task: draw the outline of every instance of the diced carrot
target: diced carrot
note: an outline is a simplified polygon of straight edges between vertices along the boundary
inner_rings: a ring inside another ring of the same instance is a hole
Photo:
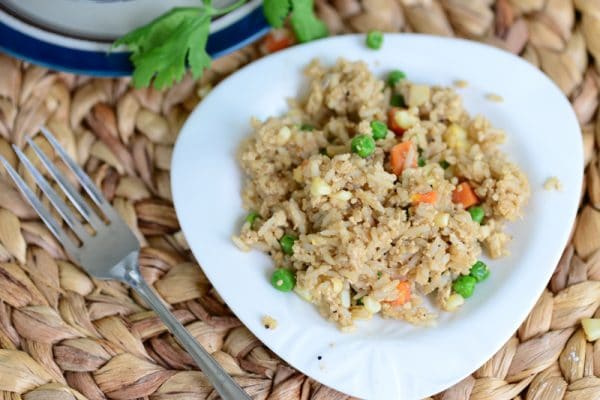
[[[389,303],[394,306],[400,306],[405,304],[410,300],[411,296],[411,292],[410,285],[408,281],[400,281],[397,286],[398,292],[398,297],[394,300],[390,302]]]
[[[390,161],[392,172],[396,175],[401,175],[405,165],[407,157],[408,157],[412,149],[412,159],[409,164],[412,168],[417,166],[417,159],[413,145],[412,141],[407,141],[396,144],[392,147],[390,151]]]
[[[434,190],[429,192],[423,193],[416,193],[411,196],[411,200],[414,206],[420,203],[436,204],[435,203],[437,199],[437,194]]]
[[[389,109],[388,114],[388,128],[394,132],[397,136],[402,136],[406,129],[403,128],[399,126],[398,121],[396,117],[396,112],[400,111],[400,108],[396,107],[393,107]]]
[[[477,204],[481,201],[479,199],[468,182],[461,182],[457,187],[452,194],[452,200],[454,203],[458,203],[462,204],[465,209]]]
[[[261,50],[265,53],[272,53],[283,49],[291,46],[295,42],[291,36],[287,31],[282,29],[283,30],[273,30],[266,35],[261,44]]]

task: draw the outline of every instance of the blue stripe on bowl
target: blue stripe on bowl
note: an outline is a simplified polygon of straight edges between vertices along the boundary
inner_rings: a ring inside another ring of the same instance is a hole
[[[53,69],[81,74],[106,77],[125,76],[130,75],[132,71],[132,66],[129,60],[129,53],[123,52],[108,53],[101,51],[91,51],[74,49],[43,41],[25,34],[5,24],[0,21],[0,50],[17,58]],[[209,38],[207,45],[207,51],[214,59],[236,50],[258,39],[268,32],[269,27],[262,13],[262,8],[260,6],[233,24],[212,34]]]

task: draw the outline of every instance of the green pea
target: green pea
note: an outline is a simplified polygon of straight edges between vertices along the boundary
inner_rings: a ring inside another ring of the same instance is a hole
[[[271,283],[274,288],[283,292],[288,292],[294,289],[296,283],[296,279],[294,273],[287,269],[283,268],[277,268],[273,273],[271,277]]]
[[[380,49],[383,43],[383,33],[380,31],[371,31],[367,33],[366,41],[366,45],[371,49],[376,50]]]
[[[284,234],[279,240],[280,245],[283,252],[284,253],[288,255],[292,255],[293,253],[293,247],[294,243],[298,238],[292,235],[286,234]]]
[[[443,169],[447,169],[450,165],[446,160],[441,160],[439,163],[439,164]]]
[[[313,131],[315,129],[313,125],[305,123],[304,123],[300,125],[300,130],[305,131]]]
[[[406,105],[405,100],[402,94],[393,94],[390,99],[390,105],[396,107],[405,107]]]
[[[394,70],[389,73],[389,74],[387,78],[387,84],[392,87],[393,87],[401,80],[406,78],[406,74],[402,71],[398,70]]]
[[[246,216],[245,221],[252,225],[254,222],[259,216],[259,215],[257,212],[253,211]]]
[[[484,209],[480,206],[473,206],[468,209],[473,221],[478,223],[481,224],[484,218],[485,214]]]
[[[375,140],[384,139],[387,135],[388,130],[386,124],[381,121],[375,120],[370,122],[370,126],[372,131],[372,135]]]
[[[363,158],[367,158],[374,152],[375,148],[375,141],[371,136],[367,135],[358,135],[352,139],[351,144],[351,148],[352,152],[358,155]]]
[[[488,278],[490,274],[490,270],[489,269],[485,263],[481,261],[478,261],[471,267],[470,272],[470,276],[476,279],[477,282],[480,282]]]
[[[459,277],[453,282],[452,287],[453,290],[464,298],[468,298],[472,296],[477,282],[476,278],[469,275],[464,275]]]

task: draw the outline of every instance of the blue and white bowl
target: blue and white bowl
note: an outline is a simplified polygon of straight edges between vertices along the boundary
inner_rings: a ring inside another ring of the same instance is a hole
[[[0,0],[0,51],[28,61],[54,69],[82,74],[111,77],[130,75],[132,68],[127,51],[109,51],[112,42],[132,30],[143,25],[174,7],[185,6],[197,6],[201,0],[50,0]],[[210,55],[216,57],[229,53],[259,38],[269,30],[262,13],[260,0],[250,0],[245,5],[213,21],[207,46]],[[232,4],[233,0],[213,0],[214,6],[220,8]]]

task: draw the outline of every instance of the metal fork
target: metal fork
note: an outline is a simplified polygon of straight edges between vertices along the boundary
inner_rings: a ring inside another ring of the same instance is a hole
[[[60,222],[56,221],[48,209],[42,204],[33,191],[6,160],[0,156],[0,160],[20,190],[55,237],[61,242],[68,254],[90,274],[98,279],[113,279],[126,283],[136,291],[157,314],[174,335],[204,373],[224,400],[248,400],[252,399],[241,388],[195,339],[173,315],[142,277],[138,266],[139,242],[126,224],[85,173],[69,156],[47,129],[41,128],[42,132],[57,153],[77,178],[79,182],[104,216],[108,223],[101,218],[35,143],[28,138],[29,144],[44,166],[72,204],[94,230],[95,234],[89,232],[35,166],[19,148],[13,145],[14,150],[21,162],[81,243],[76,243],[67,235]]]

